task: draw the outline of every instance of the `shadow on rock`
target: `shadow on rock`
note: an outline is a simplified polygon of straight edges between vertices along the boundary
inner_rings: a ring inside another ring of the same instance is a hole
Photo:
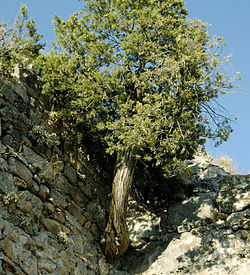
[[[197,174],[188,179],[188,184],[193,188],[190,196],[184,196],[182,201],[173,201],[160,211],[151,210],[136,199],[130,199],[128,218],[128,223],[131,239],[131,245],[124,257],[117,262],[116,269],[123,274],[163,275],[172,274],[235,274],[247,275],[249,263],[248,259],[250,250],[249,241],[249,221],[250,213],[249,206],[250,202],[249,197],[250,176],[229,175],[213,165],[203,165]],[[187,182],[183,182],[183,189],[187,187]]]

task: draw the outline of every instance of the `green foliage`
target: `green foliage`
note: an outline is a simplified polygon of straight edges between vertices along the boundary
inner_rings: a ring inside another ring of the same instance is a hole
[[[93,137],[106,145],[106,151],[110,154],[120,154],[128,149],[148,163],[161,167],[167,173],[183,160],[192,157],[198,146],[204,144],[206,138],[213,138],[219,143],[226,139],[231,131],[230,120],[216,110],[216,98],[233,87],[232,81],[224,69],[229,60],[221,54],[224,43],[222,38],[216,37],[212,38],[207,32],[207,25],[198,20],[186,21],[187,11],[182,0],[142,0],[138,1],[124,0],[85,0],[84,9],[74,14],[66,22],[56,16],[54,21],[57,40],[54,44],[54,50],[41,58],[39,64],[43,70],[44,92],[50,96],[61,116],[72,120],[75,126],[85,125]]]
[[[42,36],[37,33],[37,28],[35,27],[35,23],[33,19],[28,19],[27,8],[25,5],[21,5],[20,12],[13,26],[9,27],[8,23],[3,20],[0,24],[0,73],[6,77],[10,76],[13,72],[14,67],[18,65],[20,67],[27,68],[27,66],[33,63],[35,58],[38,56],[39,52],[45,45],[39,42]]]

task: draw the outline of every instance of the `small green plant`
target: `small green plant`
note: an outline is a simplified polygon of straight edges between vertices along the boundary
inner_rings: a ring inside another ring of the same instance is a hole
[[[58,234],[59,241],[60,241],[65,244],[68,244],[73,242],[73,240],[67,236],[66,232],[60,231]]]
[[[3,196],[3,201],[4,205],[8,205],[13,202],[16,202],[18,200],[18,196],[16,192],[13,191],[7,194],[8,195]]]

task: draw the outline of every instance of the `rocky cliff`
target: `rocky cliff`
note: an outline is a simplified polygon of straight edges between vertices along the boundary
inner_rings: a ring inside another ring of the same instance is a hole
[[[123,259],[117,264],[118,268],[127,272],[126,274],[160,275],[175,274],[193,274],[206,275],[223,274],[245,275],[249,274],[250,254],[249,238],[250,216],[249,203],[250,175],[246,176],[240,175],[231,175],[221,168],[212,164],[203,156],[189,163],[193,171],[192,175],[188,176],[177,182],[169,190],[169,194],[165,194],[169,203],[154,211],[148,206],[138,204],[135,200],[131,199],[128,222],[132,241],[130,249]]]
[[[0,274],[106,274],[110,274],[110,269],[106,264],[99,243],[102,232],[106,224],[106,214],[105,210],[108,206],[108,190],[104,190],[105,185],[96,168],[91,163],[88,156],[81,147],[76,148],[64,132],[64,128],[57,125],[53,119],[53,113],[49,112],[47,99],[41,95],[34,79],[28,74],[16,72],[16,77],[8,82],[1,80],[0,85]]]
[[[107,264],[99,244],[106,223],[110,189],[100,171],[82,148],[75,146],[61,123],[56,123],[53,113],[49,110],[47,99],[40,94],[36,80],[31,75],[17,72],[11,81],[0,80],[0,274],[101,274],[143,274],[147,275],[174,274],[248,274],[249,258],[249,190],[250,176],[231,175],[203,158],[189,162],[193,174],[169,186],[165,195],[167,202],[158,209],[153,208],[133,193],[130,199],[128,219],[131,241],[131,245],[125,256],[112,266]]]

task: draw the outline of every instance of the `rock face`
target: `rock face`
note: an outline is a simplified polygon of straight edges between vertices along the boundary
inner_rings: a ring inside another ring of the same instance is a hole
[[[137,274],[151,275],[170,274],[239,274],[244,275],[249,274],[249,190],[250,176],[230,175],[222,169],[204,160],[189,162],[194,173],[182,181],[175,195],[176,189],[165,196],[172,200],[169,204],[156,211],[131,197],[128,214],[128,223],[131,241],[131,246],[125,255],[113,266],[107,264],[99,244],[106,225],[110,190],[104,182],[104,178],[89,159],[83,148],[77,148],[68,141],[63,128],[58,127],[52,112],[48,111],[46,98],[40,94],[36,81],[28,79],[30,74],[20,74],[10,82],[0,81],[0,274],[27,274],[31,275],[42,274],[54,274],[58,275],[75,274],[99,275],[112,274],[120,275]],[[31,88],[25,83],[33,83]]]
[[[130,203],[129,222],[130,233],[132,241],[130,249],[117,265],[117,269],[122,270],[128,274],[158,275],[177,274],[197,274],[201,275],[226,274],[249,275],[249,256],[250,248],[249,243],[250,211],[249,207],[250,203],[249,193],[250,187],[250,176],[230,175],[221,168],[211,164],[205,160],[199,159],[199,163],[194,161],[189,164],[193,169],[193,175],[183,180],[181,188],[184,198],[180,201],[173,202],[156,214],[140,206],[131,199]],[[184,195],[187,187],[192,191],[192,195]]]
[[[103,190],[97,173],[85,154],[80,152],[81,147],[75,149],[62,138],[63,129],[55,129],[52,114],[47,109],[46,99],[39,93],[39,89],[27,86],[25,79],[28,75],[20,75],[10,82],[0,81],[0,274],[27,274],[31,275],[42,274],[111,274],[111,267],[106,264],[99,243],[102,231],[106,223],[106,210],[108,201],[107,192]]]

